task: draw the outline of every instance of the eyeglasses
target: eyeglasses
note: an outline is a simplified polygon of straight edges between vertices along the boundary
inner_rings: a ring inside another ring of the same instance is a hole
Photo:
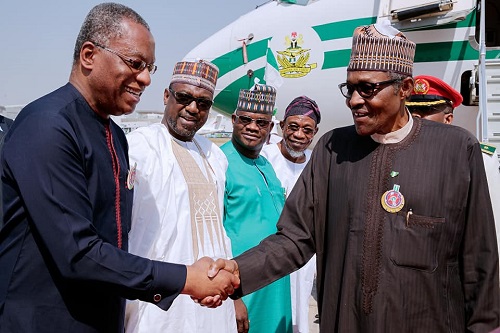
[[[253,122],[255,122],[259,128],[263,129],[264,128],[268,127],[271,122],[271,120],[261,119],[263,118],[255,119],[254,119],[248,116],[240,115],[235,115],[235,116],[238,120],[238,122],[244,126],[246,126]]]
[[[366,98],[370,98],[374,95],[376,91],[380,89],[381,86],[390,84],[401,81],[401,79],[393,79],[389,80],[375,83],[367,82],[361,82],[357,84],[343,83],[339,84],[338,86],[342,94],[346,98],[351,98],[355,90],[356,90],[361,97]]]
[[[177,92],[170,88],[169,89],[169,90],[174,97],[177,102],[178,103],[186,106],[191,104],[194,100],[196,102],[197,108],[201,111],[205,111],[209,110],[213,103],[213,101],[207,98],[197,98],[193,96],[190,94],[183,92]]]
[[[314,133],[314,129],[313,129],[309,127],[301,127],[297,125],[293,124],[288,124],[286,127],[287,130],[291,132],[297,132],[301,130],[302,130],[303,134],[307,136],[312,136]]]
[[[117,56],[123,61],[132,69],[136,71],[141,72],[145,69],[147,68],[149,73],[151,74],[151,75],[155,73],[157,69],[157,66],[153,64],[148,64],[142,60],[129,58],[126,56],[114,50],[110,49],[95,42],[91,42],[98,47],[111,53]]]

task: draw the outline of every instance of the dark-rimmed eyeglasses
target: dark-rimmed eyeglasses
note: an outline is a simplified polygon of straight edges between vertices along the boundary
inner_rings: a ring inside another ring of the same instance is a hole
[[[136,71],[141,72],[145,69],[147,68],[148,71],[151,75],[155,73],[158,67],[154,64],[148,64],[142,60],[130,58],[116,51],[99,44],[100,43],[92,42],[92,43],[98,47],[111,53],[117,56],[123,61],[132,69]]]
[[[169,88],[170,93],[171,93],[177,102],[178,103],[185,106],[190,105],[195,100],[198,110],[202,111],[206,111],[210,109],[213,103],[213,101],[207,98],[197,98],[193,96],[190,94],[183,92],[177,92],[175,91],[171,88]]]
[[[314,135],[314,129],[313,129],[309,127],[301,127],[295,124],[289,124],[287,125],[286,126],[286,130],[292,132],[297,132],[301,130],[302,130],[303,134],[308,137]]]
[[[253,122],[255,122],[259,128],[263,129],[267,127],[268,127],[271,122],[271,120],[263,119],[262,118],[254,119],[248,116],[240,115],[235,115],[236,119],[237,117],[238,122],[244,126],[246,126]]]
[[[390,84],[401,81],[401,79],[394,79],[385,81],[373,83],[369,82],[361,82],[357,84],[343,83],[339,84],[338,86],[342,94],[346,98],[351,98],[355,90],[356,90],[361,97],[366,98],[371,98],[375,94],[377,90],[381,89],[381,85],[382,86]]]

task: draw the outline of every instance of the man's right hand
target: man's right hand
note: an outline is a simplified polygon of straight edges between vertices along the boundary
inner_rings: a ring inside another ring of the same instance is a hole
[[[210,277],[215,277],[222,270],[226,271],[233,274],[239,278],[239,269],[238,265],[236,261],[232,259],[230,260],[219,258],[214,262],[210,265],[208,273],[209,278]]]
[[[233,284],[234,289],[239,287],[239,270],[236,261],[232,260],[220,259],[220,258],[213,262],[213,260],[209,267],[205,273],[210,279],[214,279],[221,275],[225,276],[228,274],[232,275],[238,279],[238,285],[236,286]],[[220,306],[222,302],[221,297],[217,296],[209,296],[202,298],[191,297],[194,301],[202,306],[213,308]],[[230,295],[235,291],[233,290],[227,295]]]

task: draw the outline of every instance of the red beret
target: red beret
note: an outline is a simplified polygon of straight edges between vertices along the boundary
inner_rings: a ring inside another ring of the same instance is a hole
[[[454,108],[458,107],[463,101],[461,94],[449,85],[440,79],[432,76],[422,75],[414,76],[414,88],[409,100],[406,104],[409,106],[420,106],[441,104],[448,101]]]

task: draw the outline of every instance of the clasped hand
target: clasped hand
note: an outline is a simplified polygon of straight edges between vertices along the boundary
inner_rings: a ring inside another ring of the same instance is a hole
[[[218,259],[215,261],[208,257],[204,257],[187,267],[187,272],[186,283],[182,293],[190,295],[193,300],[203,306],[213,308],[220,306],[224,300],[226,300],[229,295],[233,294],[235,289],[239,287],[240,283],[238,266],[235,260]]]

